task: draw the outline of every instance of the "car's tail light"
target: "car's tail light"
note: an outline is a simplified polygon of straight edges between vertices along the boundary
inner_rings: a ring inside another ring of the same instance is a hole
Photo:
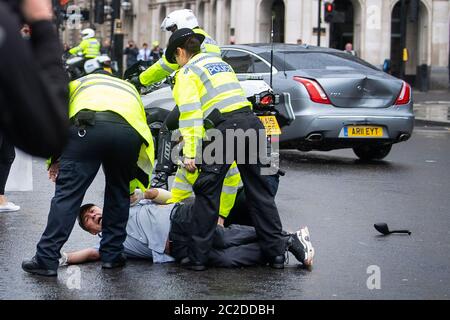
[[[409,103],[411,98],[411,89],[410,85],[403,81],[402,87],[399,95],[396,100],[395,105],[404,105]]]
[[[294,76],[293,79],[298,82],[302,83],[306,89],[310,97],[310,98],[313,102],[325,104],[331,104],[331,102],[322,88],[316,81],[309,79],[296,76]]]
[[[267,95],[261,98],[260,103],[261,104],[264,106],[267,106],[274,103],[272,95],[268,94],[270,95]]]
[[[268,107],[279,104],[280,102],[280,94],[264,93],[262,94],[255,94],[253,97],[255,104],[260,106],[263,107]]]

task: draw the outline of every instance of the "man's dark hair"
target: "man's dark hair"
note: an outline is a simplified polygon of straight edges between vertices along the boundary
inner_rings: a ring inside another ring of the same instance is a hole
[[[96,205],[92,203],[88,203],[81,206],[79,212],[77,219],[80,227],[84,230],[89,232],[84,225],[83,220],[85,213],[92,207]]]
[[[190,37],[192,38],[187,39],[185,43],[181,46],[180,47],[186,50],[188,54],[195,55],[201,52],[201,45],[200,41],[196,38],[194,37]]]

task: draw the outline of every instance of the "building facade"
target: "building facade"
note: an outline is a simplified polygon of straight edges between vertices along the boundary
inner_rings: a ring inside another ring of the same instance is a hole
[[[334,5],[335,16],[330,24],[323,21],[324,0],[320,9],[322,17],[320,41],[320,45],[344,50],[345,44],[350,42],[359,57],[380,67],[386,59],[390,59],[393,75],[399,75],[401,62],[404,57],[402,45],[402,34],[407,50],[407,61],[404,67],[405,76],[413,85],[421,66],[429,71],[431,88],[447,88],[449,80],[449,30],[450,0],[405,0],[406,30],[401,32],[401,0],[330,0]],[[273,18],[274,42],[296,43],[300,38],[304,44],[318,45],[318,22],[319,4],[318,0],[127,0],[133,4],[130,10],[122,11],[123,28],[126,39],[134,39],[138,44],[159,40],[163,47],[171,34],[160,30],[160,25],[165,16],[173,10],[184,8],[192,9],[198,18],[200,24],[219,44],[269,42]],[[104,37],[108,32],[108,27],[103,26],[101,33]],[[84,0],[84,2],[91,2],[96,0]]]

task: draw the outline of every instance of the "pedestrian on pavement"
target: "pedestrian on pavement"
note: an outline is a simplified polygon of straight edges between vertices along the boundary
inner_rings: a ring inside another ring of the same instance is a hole
[[[201,44],[205,37],[185,27],[174,32],[171,37],[165,54],[170,63],[176,62],[181,68],[176,74],[173,95],[180,112],[179,124],[184,143],[183,151],[185,168],[191,172],[201,168],[199,176],[193,187],[195,194],[195,201],[192,207],[194,228],[188,258],[185,262],[186,267],[198,271],[205,270],[208,255],[211,248],[215,227],[218,217],[220,198],[224,178],[232,162],[236,161],[246,192],[251,214],[262,250],[272,268],[283,269],[285,260],[282,227],[281,222],[271,189],[266,176],[261,175],[262,163],[259,150],[259,141],[265,133],[264,126],[251,110],[251,104],[247,99],[232,68],[218,56],[201,53]],[[199,142],[204,136],[203,122],[209,115],[213,116],[215,129],[222,134],[222,138],[214,141],[217,152],[222,154],[223,161],[217,160],[215,164],[199,163]],[[254,132],[257,142],[247,138],[236,148],[236,135],[240,130]]]
[[[15,158],[15,151],[14,146],[0,133],[0,212],[12,212],[20,210],[20,206],[8,201],[7,197],[5,195],[5,188],[12,164]]]
[[[129,68],[138,61],[138,58],[139,50],[136,46],[134,41],[133,40],[129,40],[128,42],[128,46],[124,49],[124,55],[126,55],[126,63],[127,69]]]
[[[150,61],[152,60],[151,51],[148,47],[148,44],[143,42],[142,47],[139,51],[139,53],[137,59],[140,61]]]
[[[65,42],[63,45],[63,51],[66,52],[66,51],[70,50],[70,48],[69,44]]]
[[[172,149],[174,144],[171,140],[171,132],[169,128],[172,119],[178,120],[179,116],[179,110],[175,107],[166,119],[159,132],[157,156],[157,163],[155,169],[155,176],[152,182],[152,187],[168,188],[168,178],[173,171],[174,165],[171,160],[170,155],[162,150]],[[192,10],[188,9],[182,9],[171,12],[164,20],[161,25],[161,29],[172,33],[181,28],[190,28],[197,34],[203,35],[205,39],[202,44],[201,50],[217,56],[221,57],[221,51],[215,40],[199,27],[198,21]],[[148,86],[154,83],[162,80],[181,67],[176,62],[170,63],[164,54],[159,60],[132,81],[138,88],[142,86]]]
[[[190,234],[190,220],[192,220],[192,203],[161,205],[160,198],[160,193],[170,193],[163,189],[149,189],[141,195],[141,200],[134,205],[130,207],[130,213],[127,225],[127,237],[124,243],[125,252],[128,257],[146,259],[150,260],[154,263],[179,262],[186,256]],[[207,264],[214,267],[242,267],[256,265],[263,265],[267,263],[259,244],[254,226],[247,226],[233,224],[225,228],[219,225],[215,227],[212,249],[209,254]],[[285,250],[290,251],[303,266],[310,267],[312,263],[312,254],[314,250],[309,239],[308,227],[305,227],[293,233],[283,232],[285,240]],[[102,233],[102,218],[103,214],[102,209],[94,204],[85,204],[80,209],[78,220],[80,227],[84,230],[94,235]],[[97,247],[62,254],[59,265],[76,264],[101,259]],[[246,205],[244,198],[242,206]]]
[[[159,61],[159,59],[161,59],[164,53],[163,54],[163,50],[159,45],[159,41],[153,41],[152,44],[152,48],[151,52],[152,60],[153,63]]]
[[[55,195],[52,200],[46,228],[38,244],[36,253],[33,259],[22,262],[22,268],[29,273],[47,276],[56,276],[59,262],[61,248],[67,240],[72,230],[85,193],[102,165],[106,183],[104,201],[105,212],[102,223],[103,233],[99,251],[104,268],[122,267],[125,263],[123,252],[123,242],[126,237],[126,227],[129,211],[129,195],[139,186],[143,188],[148,187],[153,166],[154,155],[152,135],[146,121],[146,117],[140,95],[130,83],[113,77],[98,65],[98,73],[85,76],[70,83],[70,95],[69,116],[72,122],[69,141],[60,158],[54,157],[49,170],[49,177],[56,182]]]
[[[61,64],[62,48],[52,22],[53,12],[50,0],[32,0],[14,1],[0,0],[0,129],[4,138],[17,147],[32,155],[43,157],[47,157],[54,153],[60,153],[66,141],[69,124],[67,116],[68,92],[68,78]],[[32,30],[29,40],[24,39],[20,31],[23,23],[27,23]]]
[[[353,50],[353,46],[352,43],[348,43],[345,45],[345,49],[344,52],[348,53],[354,56],[356,56],[356,51]]]
[[[107,38],[103,40],[102,45],[100,51],[102,55],[106,55],[111,56],[111,44],[110,39]]]

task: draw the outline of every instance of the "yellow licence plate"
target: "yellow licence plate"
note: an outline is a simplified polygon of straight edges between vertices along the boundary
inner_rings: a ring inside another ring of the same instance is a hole
[[[369,126],[349,126],[344,128],[344,136],[349,137],[382,137],[383,135],[383,128],[381,127]]]
[[[267,136],[268,135],[279,135],[281,134],[281,130],[275,116],[259,116],[259,117],[265,128]]]

